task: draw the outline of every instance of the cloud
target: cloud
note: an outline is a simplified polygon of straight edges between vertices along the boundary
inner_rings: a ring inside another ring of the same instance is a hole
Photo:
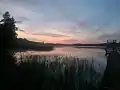
[[[70,36],[59,34],[45,33],[38,33],[24,32],[19,31],[18,34],[19,37],[23,38],[27,38],[28,40],[39,41],[37,42],[42,41],[44,41],[50,43],[68,43],[66,44],[75,43],[95,43],[93,42],[97,43],[100,42],[98,40],[89,38],[90,39],[85,39],[82,35],[78,38],[77,38]]]
[[[2,12],[0,10],[0,15],[2,15]]]
[[[117,39],[115,40],[120,40],[120,31],[118,32],[117,32],[110,34],[104,34],[98,37],[98,39],[103,40],[103,41]]]
[[[71,44],[76,43],[81,43],[81,41],[79,40],[73,39],[70,39],[66,40],[62,40],[63,43],[68,43],[70,44],[73,43]]]
[[[5,0],[4,2],[0,3],[1,12],[9,11],[11,15],[15,17],[16,18],[24,20],[28,20],[26,21],[30,20],[34,20],[36,17],[38,20],[38,17],[40,21],[42,15],[40,14],[42,13],[38,13],[34,11],[31,9],[33,7],[29,7],[29,8],[25,5],[19,5],[19,3],[12,2],[13,0],[10,2],[9,0],[7,1]],[[17,0],[19,1],[21,0]]]
[[[0,0],[2,2],[8,3],[6,2],[11,3],[24,4],[32,5],[31,4],[33,5],[34,4],[38,4],[39,0]]]
[[[18,31],[25,32],[24,30],[20,30]]]
[[[47,33],[43,33],[45,34],[41,33],[39,34],[35,33],[25,32],[21,31],[17,31],[18,37],[19,38],[25,38],[29,40],[35,41],[39,41],[37,42],[42,41],[43,41],[51,43],[68,43],[66,42],[62,42],[65,40],[69,40],[73,38],[73,37],[68,36],[64,35],[57,34]]]
[[[27,17],[23,16],[20,16],[16,18],[20,21],[29,21],[31,20]]]
[[[33,33],[25,32],[27,34],[38,36],[43,35],[44,36],[57,37],[71,37],[69,36],[58,34],[46,33],[40,33],[42,34],[37,33]]]

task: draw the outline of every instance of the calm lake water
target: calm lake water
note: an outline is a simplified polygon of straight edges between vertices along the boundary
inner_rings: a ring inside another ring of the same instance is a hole
[[[82,58],[83,59],[79,59],[81,60],[85,59],[90,60],[94,60],[95,68],[97,71],[102,72],[103,72],[106,66],[107,61],[105,56],[105,52],[104,49],[90,48],[82,48],[68,47],[56,47],[54,50],[50,51],[30,51],[22,52],[22,54],[26,56],[27,54],[27,56],[31,55],[35,56],[33,55],[37,55],[40,56],[38,55],[42,56],[40,55],[44,56],[42,55],[49,56],[68,56],[68,57],[70,56]],[[18,56],[21,54],[18,52],[17,55]]]
[[[87,59],[91,58],[95,59],[97,62],[106,64],[105,50],[104,49],[90,48],[82,48],[68,47],[56,47],[54,50],[50,51],[28,51],[24,52],[24,55],[44,55],[48,56],[46,55],[51,56],[59,55],[64,56],[64,55],[67,56],[73,56],[81,58],[89,58]]]

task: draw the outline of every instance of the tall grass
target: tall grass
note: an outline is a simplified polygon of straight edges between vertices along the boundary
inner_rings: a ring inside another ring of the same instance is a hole
[[[86,59],[82,59],[78,57],[68,56],[40,56],[36,55],[32,56],[26,56],[22,57],[22,54],[20,58],[18,58],[18,62],[17,62],[19,74],[18,75],[21,82],[18,84],[23,85],[25,85],[25,87],[29,88],[33,86],[34,86],[34,90],[36,88],[38,88],[42,90],[97,90],[102,76],[102,73],[98,72],[95,70],[96,66],[94,62],[94,59],[89,59],[91,60]],[[98,66],[100,67],[99,63]]]

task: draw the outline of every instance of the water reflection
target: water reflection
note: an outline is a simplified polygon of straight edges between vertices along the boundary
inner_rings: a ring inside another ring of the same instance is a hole
[[[45,52],[41,51],[28,51],[21,53],[28,56],[29,55],[34,55],[32,56],[36,55],[40,56],[38,55],[42,56],[40,55],[50,56],[54,56],[58,55],[67,56],[69,57],[70,56],[82,58],[87,58],[87,60],[89,60],[93,59],[94,61],[95,69],[98,71],[103,72],[106,66],[106,61],[107,63],[105,56],[105,51],[103,49],[99,49],[85,48],[81,48],[67,47],[58,47],[60,48],[56,48],[52,51],[47,51],[49,52],[43,51]],[[19,52],[18,55],[16,56],[19,56]]]
[[[57,48],[53,49],[55,50],[49,51],[26,51],[26,53],[27,53],[31,54],[29,53],[36,55],[70,55],[75,56],[86,57],[90,57],[92,56],[97,57],[95,56],[100,57],[102,56],[103,58],[105,53],[104,50],[100,49],[96,49],[86,48],[81,48],[67,47],[59,47]]]
[[[46,55],[50,56],[61,55],[65,56],[63,55],[67,56],[65,55],[70,56],[68,55],[72,56],[76,56],[82,58],[92,58],[96,59],[97,62],[101,63],[105,63],[106,65],[105,51],[102,49],[98,49],[86,48],[82,48],[68,47],[58,47],[53,50],[51,51],[46,52],[48,51],[27,51],[23,54],[26,55]]]

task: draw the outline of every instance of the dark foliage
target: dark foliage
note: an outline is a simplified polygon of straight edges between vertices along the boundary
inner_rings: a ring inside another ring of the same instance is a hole
[[[94,76],[97,76],[97,73],[95,74],[95,70],[88,64],[87,63],[88,60],[80,60],[82,61],[78,62],[79,64],[77,68],[75,63],[69,66],[66,62],[66,67],[63,67],[64,63],[62,63],[60,64],[59,60],[55,59],[56,60],[52,62],[50,61],[49,60],[47,64],[46,61],[47,60],[49,59],[44,59],[44,61],[40,63],[37,61],[36,60],[37,57],[39,57],[39,61],[41,57],[37,56],[29,57],[31,58],[27,58],[27,61],[23,61],[19,62],[18,66],[19,76],[19,84],[21,87],[19,88],[24,89],[24,88],[31,89],[50,90],[97,90],[97,86],[96,84],[100,84],[96,82],[95,85],[94,84],[92,81],[94,80]],[[86,72],[89,71],[90,69],[90,73],[89,74],[93,76],[90,76],[92,77],[90,82],[84,80],[86,76],[85,75]],[[77,60],[73,59],[73,63],[74,62]],[[94,75],[92,75],[92,73],[93,71]],[[54,57],[55,58],[58,56]],[[32,57],[32,61],[31,59]],[[83,64],[85,65],[82,65]],[[97,82],[97,79],[96,80]]]
[[[15,49],[20,50],[34,50],[45,51],[49,51],[53,50],[54,47],[51,45],[38,42],[29,41],[26,39],[18,38],[17,41],[17,48]]]
[[[100,88],[100,90],[105,90],[109,88],[111,90],[120,90],[120,54],[116,51],[112,51],[109,55],[108,57],[107,66],[105,71],[103,77]]]
[[[17,34],[15,32],[16,28],[15,25],[15,21],[13,17],[10,17],[10,16],[9,12],[5,12],[4,16],[3,14],[3,19],[1,20],[0,29],[0,38],[1,48],[0,46],[1,53],[1,57],[0,55],[1,59],[1,72],[2,70],[1,74],[2,72],[1,76],[2,74],[1,82],[2,80],[1,85],[2,83],[4,87],[5,86],[4,88],[9,85],[12,87],[13,86],[13,82],[15,82],[15,75],[16,77],[15,73],[16,71],[15,58],[13,56],[14,53],[10,51],[16,47],[16,40]]]
[[[5,19],[1,20],[2,24],[0,24],[0,27],[1,31],[0,29],[1,35],[0,34],[1,38],[1,41],[3,50],[7,50],[7,51],[12,49],[15,48],[16,44],[17,35],[15,31],[16,31],[15,22],[14,18],[13,17],[11,18],[9,14],[9,12],[6,12],[3,16],[3,18]]]

